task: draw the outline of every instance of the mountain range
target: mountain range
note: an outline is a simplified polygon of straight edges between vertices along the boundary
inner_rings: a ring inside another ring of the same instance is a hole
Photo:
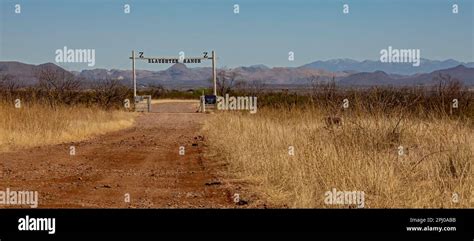
[[[337,84],[344,86],[372,86],[376,85],[383,86],[402,86],[425,85],[433,85],[437,83],[437,78],[440,76],[449,76],[452,78],[462,81],[465,86],[474,86],[474,68],[469,68],[459,64],[458,66],[442,70],[438,70],[428,73],[410,75],[406,76],[407,75],[388,74],[382,71],[356,73],[339,80]]]
[[[51,69],[57,71],[61,73],[69,73],[68,71],[52,63],[48,63],[37,65],[27,64],[19,62],[11,61],[0,61],[0,75],[10,75],[15,77],[19,81],[23,84],[28,84],[37,82],[37,76],[41,70],[47,69]]]
[[[466,63],[451,59],[442,61],[436,60],[420,59],[420,66],[415,67],[410,63],[383,63],[379,61],[368,60],[360,61],[345,58],[347,59],[334,59],[326,61],[317,61],[301,66],[303,68],[320,69],[324,69],[328,71],[336,71],[369,72],[382,71],[388,74],[413,75],[419,73],[429,73],[438,70],[452,68],[461,65],[470,68],[474,68],[474,62]]]
[[[382,70],[378,69],[374,71],[364,71],[368,61],[360,62],[348,59],[337,59],[328,61],[318,61],[298,67],[275,67],[271,68],[264,65],[254,65],[246,67],[240,67],[232,69],[238,73],[238,80],[249,81],[258,80],[264,82],[268,85],[308,85],[313,79],[323,83],[334,78],[339,85],[348,86],[362,86],[385,85],[397,86],[426,85],[433,84],[433,79],[441,74],[450,76],[458,79],[468,86],[474,86],[474,63],[466,63],[450,66],[459,62],[454,60],[438,61],[422,60],[426,63],[430,63],[431,69],[437,66],[441,68],[425,72],[418,72],[414,74],[402,74],[390,72],[386,68],[410,68],[408,67],[398,67],[391,65],[384,67],[383,63],[372,63],[372,68],[378,64]],[[210,85],[212,69],[208,67],[190,68],[183,64],[177,63],[165,70],[158,71],[142,70],[136,70],[137,80],[140,86],[156,85],[160,84],[168,88],[183,87],[205,87]],[[36,83],[38,71],[47,68],[59,71],[69,72],[52,63],[34,65],[11,61],[9,62],[0,62],[0,76],[7,74],[14,76],[23,83],[28,85]],[[126,84],[131,83],[132,70],[104,69],[90,69],[92,70],[69,71],[76,76],[89,81],[94,81],[108,78],[121,80]]]

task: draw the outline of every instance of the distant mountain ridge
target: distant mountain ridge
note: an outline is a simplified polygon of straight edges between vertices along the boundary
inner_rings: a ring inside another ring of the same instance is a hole
[[[28,64],[23,63],[15,61],[0,61],[0,75],[5,75],[7,74],[15,77],[25,83],[37,81],[37,76],[40,71],[46,69],[50,69],[64,73],[71,73],[66,70],[52,63],[47,63],[38,65]]]
[[[328,81],[334,78],[339,85],[348,86],[362,86],[385,85],[397,86],[412,85],[423,85],[432,83],[433,78],[441,74],[448,74],[454,78],[458,79],[466,85],[474,86],[474,63],[471,68],[464,65],[459,65],[444,69],[435,70],[430,72],[408,75],[395,74],[381,70],[361,72],[347,70],[351,64],[357,64],[357,61],[349,59],[337,59],[324,62],[330,65],[337,65],[339,69],[344,69],[344,71],[330,71],[325,69],[315,68],[309,68],[308,66],[294,67],[275,67],[271,68],[261,64],[235,68],[232,70],[238,72],[239,80],[248,81],[259,80],[264,82],[269,85],[308,85],[313,79],[322,82]],[[48,68],[55,70],[73,74],[88,81],[94,81],[102,79],[119,79],[126,84],[131,83],[132,70],[106,69],[91,69],[79,71],[68,71],[52,63],[36,65],[27,64],[19,62],[10,61],[8,62],[0,62],[0,76],[8,74],[14,76],[23,83],[28,85],[37,83],[37,74],[40,70]],[[164,70],[159,71],[141,70],[135,71],[139,86],[156,85],[160,84],[166,87],[205,87],[210,85],[210,80],[212,76],[212,71],[210,67],[190,68],[183,64],[177,63]],[[447,62],[455,63],[454,60]]]
[[[459,64],[458,66],[451,68],[441,70],[437,70],[429,73],[418,74],[407,76],[391,74],[388,74],[382,71],[356,73],[339,80],[337,84],[344,86],[372,86],[376,85],[387,86],[402,86],[425,85],[431,85],[436,84],[436,78],[441,75],[445,76],[449,75],[450,77],[460,81],[467,86],[474,86],[474,68],[469,68]]]
[[[383,63],[379,61],[369,60],[359,61],[345,58],[347,59],[335,59],[324,61],[317,61],[301,66],[302,68],[321,69],[329,71],[344,71],[369,72],[382,71],[389,74],[393,74],[410,75],[420,73],[427,73],[438,70],[451,68],[456,66],[463,65],[470,68],[474,68],[474,62],[465,63],[450,59],[442,61],[436,60],[420,59],[420,66],[415,67],[410,63]]]
[[[247,81],[260,80],[264,81],[270,84],[308,84],[311,79],[317,76],[320,81],[327,81],[333,78],[340,78],[348,76],[348,73],[336,72],[331,72],[323,70],[315,69],[298,68],[280,67],[270,68],[264,65],[253,65],[246,67],[239,67],[232,70],[238,72],[238,80],[243,80]],[[197,85],[202,85],[206,86],[210,83],[209,81],[212,77],[212,69],[208,67],[194,68],[187,68],[183,63],[177,63],[165,70],[160,71],[136,70],[137,80],[142,84],[155,84],[172,85],[175,83],[193,83]],[[116,78],[121,79],[130,80],[132,74],[130,70],[115,70],[95,69],[93,70],[84,70],[78,73],[78,76],[90,79]]]

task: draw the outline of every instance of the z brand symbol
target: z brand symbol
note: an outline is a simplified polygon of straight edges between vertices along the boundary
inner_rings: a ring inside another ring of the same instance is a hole
[[[144,58],[143,54],[145,53],[143,52],[139,52],[139,58]]]
[[[204,56],[203,58],[208,58],[208,52],[203,52]]]

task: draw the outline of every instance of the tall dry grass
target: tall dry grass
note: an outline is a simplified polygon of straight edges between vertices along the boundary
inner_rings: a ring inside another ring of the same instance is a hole
[[[217,113],[205,124],[204,129],[207,135],[211,158],[224,159],[228,164],[228,172],[238,178],[251,181],[255,190],[263,194],[268,201],[276,205],[306,208],[322,207],[335,208],[350,206],[330,205],[324,204],[324,193],[335,188],[342,191],[365,191],[365,208],[377,208],[472,207],[474,138],[473,126],[470,119],[456,119],[444,117],[419,118],[410,114],[402,118],[382,112],[361,111],[342,113],[343,126],[328,126],[324,118],[331,114],[322,108],[315,107],[302,109],[270,108],[261,109],[254,115],[246,113]],[[294,146],[295,156],[289,155],[289,146]],[[453,193],[457,193],[459,201],[453,203]],[[398,146],[403,146],[404,154],[400,157]]]
[[[106,111],[97,107],[64,106],[59,106],[53,109],[47,105],[30,103],[22,106],[18,110],[12,103],[0,102],[0,152],[11,151],[36,146],[83,140],[92,136],[129,127],[134,123],[134,113],[115,111]]]

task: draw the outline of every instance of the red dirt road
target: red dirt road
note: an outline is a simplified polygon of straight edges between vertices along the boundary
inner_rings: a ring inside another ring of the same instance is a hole
[[[128,129],[96,137],[86,141],[50,146],[39,147],[21,151],[0,154],[0,189],[38,191],[39,199],[38,208],[227,208],[240,207],[233,202],[234,188],[217,178],[216,173],[223,165],[203,159],[203,143],[200,131],[201,126],[207,115],[195,112],[197,104],[189,103],[163,103],[154,106],[154,110],[162,113],[141,113],[134,126]],[[76,156],[69,155],[69,148],[72,145],[76,147]],[[185,155],[179,155],[179,146],[185,146]],[[130,202],[126,202],[126,194],[130,194]],[[16,208],[19,206],[0,206]]]

